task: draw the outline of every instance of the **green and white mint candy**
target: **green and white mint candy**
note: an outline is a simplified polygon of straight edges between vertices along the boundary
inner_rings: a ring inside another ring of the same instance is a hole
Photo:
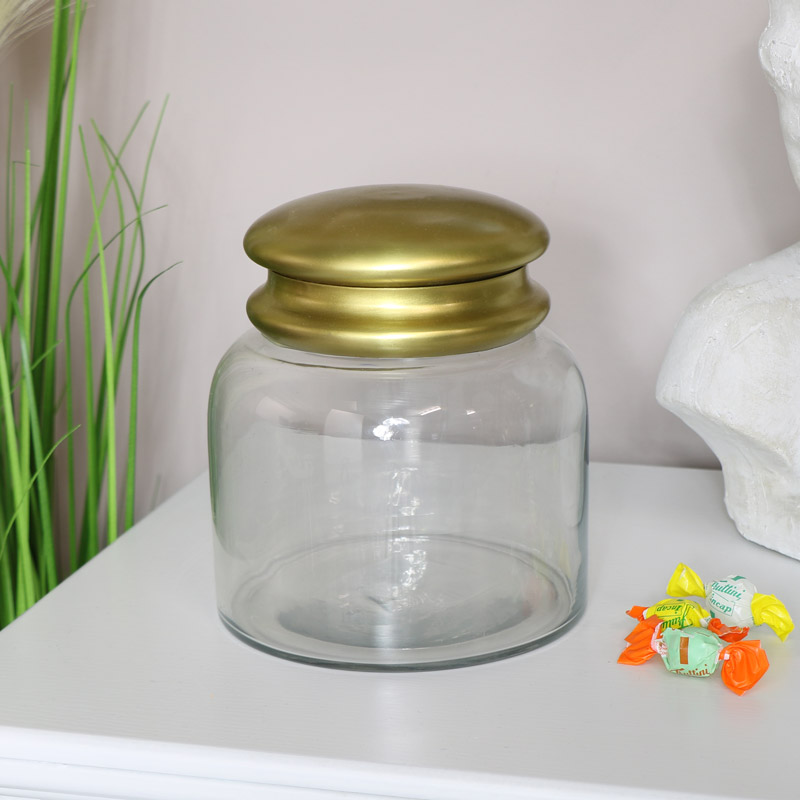
[[[725,624],[731,627],[750,627],[754,625],[754,621],[751,609],[751,605],[757,590],[753,583],[742,576],[728,576],[722,579],[713,581],[706,585],[706,599],[711,615],[718,618]]]

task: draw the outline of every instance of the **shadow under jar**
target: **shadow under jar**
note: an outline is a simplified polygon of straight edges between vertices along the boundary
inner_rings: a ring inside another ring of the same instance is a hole
[[[584,608],[586,576],[586,402],[582,378],[567,347],[539,324],[550,308],[546,291],[527,278],[525,265],[545,251],[549,237],[539,218],[517,205],[483,193],[441,186],[391,185],[349,188],[298,199],[268,213],[253,224],[244,239],[248,256],[269,269],[267,282],[249,298],[247,310],[253,325],[224,355],[213,382],[209,408],[209,447],[218,606],[222,620],[240,639],[278,656],[332,667],[375,670],[436,669],[484,662],[530,650],[565,632]]]

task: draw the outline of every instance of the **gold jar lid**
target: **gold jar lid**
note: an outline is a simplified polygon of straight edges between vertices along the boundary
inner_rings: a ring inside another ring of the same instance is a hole
[[[279,344],[312,352],[363,357],[417,357],[453,354],[487,349],[511,342],[534,329],[549,311],[549,297],[542,287],[527,279],[525,265],[543,253],[549,241],[546,227],[535,215],[520,206],[489,194],[443,186],[401,184],[354,187],[320,193],[289,202],[260,217],[247,231],[243,245],[249,257],[269,270],[268,281],[248,299],[247,312],[255,327]]]

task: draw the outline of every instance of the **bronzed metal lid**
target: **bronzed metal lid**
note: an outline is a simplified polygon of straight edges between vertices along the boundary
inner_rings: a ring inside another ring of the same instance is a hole
[[[549,310],[549,300],[543,288],[527,280],[523,266],[543,253],[549,241],[546,227],[535,215],[520,206],[489,194],[451,187],[409,184],[353,187],[316,194],[287,203],[262,216],[248,229],[243,243],[248,256],[271,271],[266,284],[250,297],[247,312],[257,328],[280,344],[321,353],[373,357],[408,357],[441,355],[485,349],[515,340],[536,327]]]

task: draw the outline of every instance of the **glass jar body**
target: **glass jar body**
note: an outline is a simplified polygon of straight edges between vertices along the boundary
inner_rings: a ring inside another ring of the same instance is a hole
[[[586,597],[586,403],[582,378],[567,348],[541,326],[516,342],[486,351],[426,359],[366,359],[312,354],[281,347],[254,330],[241,337],[222,359],[212,386],[209,410],[209,447],[218,606],[223,621],[239,638],[279,656],[336,667],[385,670],[442,668],[491,660],[537,647],[567,629],[579,616]]]

